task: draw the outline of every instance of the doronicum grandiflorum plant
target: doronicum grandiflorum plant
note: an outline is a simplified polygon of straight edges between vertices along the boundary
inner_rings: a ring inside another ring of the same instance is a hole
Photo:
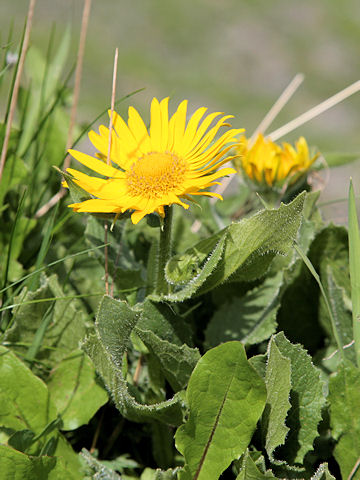
[[[93,131],[89,132],[89,139],[98,151],[96,157],[72,149],[68,152],[78,161],[104,178],[91,176],[71,168],[66,169],[75,184],[90,194],[91,198],[69,205],[74,211],[105,214],[115,214],[114,221],[120,214],[130,211],[133,224],[137,224],[145,215],[157,213],[162,221],[158,254],[158,273],[156,290],[158,294],[168,293],[169,285],[165,277],[165,266],[170,256],[172,212],[172,205],[177,204],[187,209],[192,196],[212,196],[222,199],[220,194],[208,190],[218,183],[219,178],[236,172],[233,167],[218,168],[235,157],[226,155],[232,147],[242,129],[229,129],[214,141],[214,139],[220,128],[230,126],[226,121],[233,116],[217,112],[209,114],[203,119],[207,108],[203,107],[196,110],[186,124],[187,100],[182,101],[173,115],[169,119],[168,104],[168,97],[159,102],[156,98],[152,99],[149,132],[135,107],[129,107],[127,124],[116,112],[109,112],[112,121],[110,127],[100,126],[99,134]],[[215,125],[211,126],[216,119]]]
[[[300,137],[295,143],[295,146],[285,142],[280,145],[260,133],[253,141],[242,136],[237,146],[238,157],[235,157],[233,161],[237,170],[243,177],[248,184],[255,190],[269,198],[275,198],[279,200],[285,195],[288,190],[292,189],[306,181],[308,175],[319,154],[311,154],[307,143],[304,137]]]

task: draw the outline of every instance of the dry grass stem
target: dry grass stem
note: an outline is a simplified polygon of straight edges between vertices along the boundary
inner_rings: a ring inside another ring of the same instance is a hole
[[[91,4],[91,0],[85,0],[83,9],[81,29],[77,57],[77,61],[75,73],[75,81],[74,86],[73,101],[70,116],[70,120],[68,133],[66,147],[66,151],[72,146],[73,138],[73,132],[75,124],[80,91],[82,72],[83,60],[84,56],[87,32],[88,25],[90,14]],[[67,156],[64,162],[64,170],[69,167],[70,163],[70,158],[71,157]]]
[[[359,80],[324,101],[283,126],[279,128],[273,132],[269,134],[269,138],[274,141],[275,141],[287,134],[326,111],[344,100],[352,95],[356,93],[360,90],[360,80]]]
[[[360,91],[360,79],[349,86],[301,115],[268,135],[271,140],[275,141],[299,127],[354,94]],[[297,74],[275,103],[254,132],[250,139],[254,139],[257,133],[265,131],[294,93],[302,82],[303,78],[303,74]],[[227,189],[231,182],[233,177],[228,177],[222,181],[222,185],[218,186],[214,191],[221,194]],[[191,227],[191,232],[196,233],[199,229],[201,224],[197,219]],[[218,200],[214,196],[209,202],[214,203]]]
[[[137,385],[139,381],[141,371],[142,367],[142,355],[140,355],[140,356],[137,363],[133,378],[134,385]]]
[[[111,104],[111,108],[109,126],[109,138],[108,143],[107,162],[108,166],[110,163],[110,159],[111,147],[112,139],[113,119],[113,115],[115,103],[116,89],[117,70],[118,58],[118,48],[116,48],[115,52],[114,61],[113,72],[112,87]]]
[[[348,477],[348,480],[352,480],[356,472],[357,471],[360,464],[360,457],[356,462],[353,468]]]
[[[293,79],[290,83],[281,94],[255,130],[251,136],[250,141],[250,146],[259,132],[264,133],[293,95],[304,80],[304,75],[299,73]],[[215,190],[216,193],[223,194],[228,187],[232,181],[234,177],[233,176],[225,178],[222,182],[222,185],[219,185]],[[217,201],[217,197],[212,197],[209,201],[213,204]]]
[[[66,151],[72,146],[73,136],[73,132],[75,124],[80,91],[82,72],[83,59],[84,55],[86,40],[89,17],[90,17],[91,4],[91,0],[85,0],[83,10],[81,27],[75,74],[75,78],[73,100],[70,115],[70,120],[66,146]],[[35,213],[35,218],[39,218],[46,214],[62,197],[64,197],[67,191],[65,188],[61,187],[59,191],[44,205]],[[64,161],[63,168],[65,171],[70,165],[71,157],[67,155]]]
[[[6,160],[10,137],[12,124],[15,112],[22,74],[27,50],[29,43],[33,17],[35,6],[36,0],[30,0],[23,42],[21,51],[19,59],[18,68],[15,80],[11,99],[8,119],[7,121],[5,135],[1,153],[0,162],[0,183],[1,181],[3,172]]]
[[[107,221],[105,221],[104,228],[104,245],[105,243],[104,251],[105,263],[104,267],[105,271],[105,291],[106,295],[109,295],[109,280],[108,261],[108,225]]]
[[[107,164],[110,165],[110,159],[112,138],[113,120],[113,116],[115,103],[116,89],[117,70],[118,58],[118,48],[116,48],[114,57],[113,74],[112,83],[111,102],[111,106],[109,126],[108,150],[107,155]],[[104,243],[106,244],[104,253],[105,257],[105,290],[107,295],[109,295],[109,282],[108,259],[108,248],[107,244],[108,228],[108,224],[109,223],[105,222],[105,238]],[[113,284],[111,290],[113,293]]]
[[[250,145],[259,133],[264,133],[275,119],[280,112],[288,102],[300,86],[304,79],[304,75],[299,72],[293,79],[290,83],[285,89],[277,100],[263,119],[253,133],[250,140]]]
[[[274,120],[279,113],[290,99],[304,80],[304,75],[299,73],[294,77],[290,83],[285,89],[266,115],[255,130],[252,135],[250,140],[250,144],[252,143],[258,133],[267,131],[266,130]],[[214,191],[222,195],[229,186],[232,181],[234,177],[233,176],[227,177],[222,180],[221,185],[217,186]],[[201,226],[201,222],[197,220],[192,224],[191,231],[195,233],[199,230]],[[210,199],[210,203],[213,204],[218,200],[215,196]]]

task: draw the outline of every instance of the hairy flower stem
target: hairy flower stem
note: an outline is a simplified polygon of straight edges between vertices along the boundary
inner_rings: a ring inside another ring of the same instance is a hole
[[[167,294],[169,291],[169,285],[165,277],[165,266],[170,257],[171,251],[171,232],[173,212],[173,206],[164,206],[165,216],[162,225],[160,229],[160,237],[158,259],[157,283],[156,288],[156,292],[158,295]]]

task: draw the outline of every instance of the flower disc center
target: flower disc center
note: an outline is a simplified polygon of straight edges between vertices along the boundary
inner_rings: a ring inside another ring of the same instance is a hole
[[[172,153],[167,153],[151,152],[136,160],[127,173],[127,184],[130,195],[139,195],[151,198],[158,198],[174,190],[182,183],[186,169],[186,163],[183,159]]]

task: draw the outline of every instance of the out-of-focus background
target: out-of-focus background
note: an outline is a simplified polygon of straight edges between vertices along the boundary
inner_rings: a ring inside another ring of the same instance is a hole
[[[235,115],[233,126],[244,127],[251,133],[296,73],[301,72],[306,76],[304,82],[267,132],[282,125],[360,78],[360,0],[303,0],[299,1],[285,0],[193,0],[93,0],[91,10],[84,62],[78,117],[78,121],[89,122],[110,103],[114,48],[119,47],[117,98],[140,88],[146,89],[131,98],[131,103],[139,109],[144,117],[148,118],[149,102],[154,95],[160,98],[171,95],[173,108],[184,98],[189,99],[191,112],[201,105]],[[290,142],[304,134],[310,144],[323,152],[360,152],[360,92],[283,138]],[[55,26],[55,43],[59,41],[65,29],[70,25],[72,38],[69,68],[76,58],[83,5],[82,0],[37,0],[30,44],[46,53],[51,31]],[[2,0],[0,7],[1,45],[6,43],[9,29],[13,29],[14,50],[18,45],[28,6],[28,0]],[[324,199],[346,197],[349,175],[353,175],[355,182],[360,183],[359,162],[332,170]],[[342,222],[343,206],[331,206],[331,217]],[[118,111],[126,113],[125,103]]]

